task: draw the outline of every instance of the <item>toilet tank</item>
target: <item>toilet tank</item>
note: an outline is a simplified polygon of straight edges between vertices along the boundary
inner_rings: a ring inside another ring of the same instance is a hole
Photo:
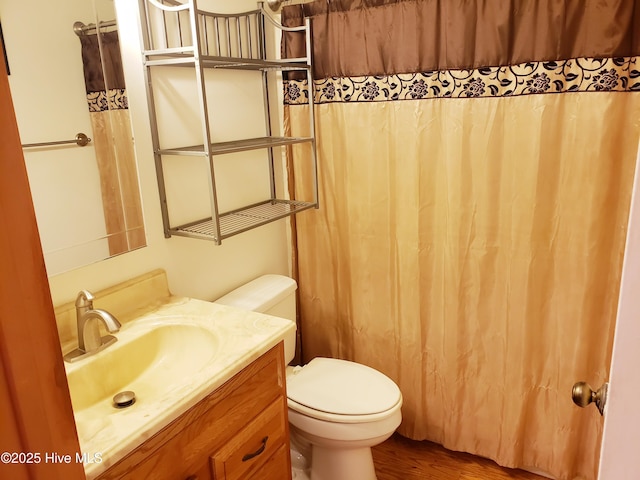
[[[226,305],[246,310],[262,313],[287,319],[295,323],[296,319],[296,304],[295,293],[297,286],[296,281],[286,276],[269,274],[257,278],[239,287],[216,300],[215,303]],[[295,353],[295,331],[291,337],[285,340],[285,358],[287,364],[291,361]]]

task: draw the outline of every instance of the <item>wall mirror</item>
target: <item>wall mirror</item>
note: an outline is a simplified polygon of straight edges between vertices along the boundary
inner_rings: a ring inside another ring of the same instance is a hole
[[[113,0],[67,0],[63,2],[50,2],[46,0],[0,0],[0,16],[8,65],[10,69],[9,79],[48,275],[54,275],[145,246],[146,241],[130,120],[120,57]],[[74,140],[80,132],[92,140],[84,147],[73,142],[47,145],[40,144]]]

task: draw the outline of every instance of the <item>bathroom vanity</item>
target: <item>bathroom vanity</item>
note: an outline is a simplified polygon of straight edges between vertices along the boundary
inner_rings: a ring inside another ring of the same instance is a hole
[[[291,470],[285,377],[285,346],[295,339],[295,324],[288,320],[190,298],[171,296],[164,271],[158,270],[95,294],[95,307],[108,310],[122,323],[115,342],[94,354],[72,362],[64,362],[85,473],[88,480],[127,479],[216,480],[291,479]],[[64,353],[77,347],[77,339],[68,335],[75,306],[71,303],[55,309]],[[130,391],[135,394],[135,403],[116,409],[115,395]]]
[[[99,476],[98,480],[117,479],[151,479],[228,480],[258,478],[265,480],[291,479],[291,474],[285,384],[283,344],[279,343],[189,410]]]

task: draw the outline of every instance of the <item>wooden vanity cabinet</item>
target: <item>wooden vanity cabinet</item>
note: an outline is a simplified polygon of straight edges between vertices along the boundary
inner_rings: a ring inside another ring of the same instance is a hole
[[[281,342],[232,378],[208,396],[99,476],[97,480],[188,480],[291,480],[291,468],[285,380],[284,348]]]

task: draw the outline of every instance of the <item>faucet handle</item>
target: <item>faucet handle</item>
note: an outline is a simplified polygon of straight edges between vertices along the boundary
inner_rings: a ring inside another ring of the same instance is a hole
[[[79,308],[85,307],[85,308],[93,309],[93,301],[95,297],[92,293],[87,290],[81,290],[78,294],[76,299],[75,306]]]

